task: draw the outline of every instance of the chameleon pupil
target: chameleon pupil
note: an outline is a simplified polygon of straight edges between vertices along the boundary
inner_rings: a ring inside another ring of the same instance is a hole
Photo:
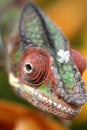
[[[32,72],[33,68],[31,64],[29,63],[28,62],[25,66],[26,70],[28,73]]]

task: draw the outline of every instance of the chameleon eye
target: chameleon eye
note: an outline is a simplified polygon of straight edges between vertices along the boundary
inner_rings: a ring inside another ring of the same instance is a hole
[[[48,73],[48,72],[50,68],[51,61],[50,60],[50,56],[48,52],[47,51],[40,48],[29,48],[27,53],[29,54],[27,55],[26,56],[23,60],[22,63],[23,61],[23,63],[20,69],[20,75],[21,81],[26,82],[28,84],[30,84],[34,86],[37,86],[41,84],[46,80]]]
[[[24,68],[26,73],[31,73],[33,71],[33,67],[31,63],[27,63],[25,64],[25,68]]]

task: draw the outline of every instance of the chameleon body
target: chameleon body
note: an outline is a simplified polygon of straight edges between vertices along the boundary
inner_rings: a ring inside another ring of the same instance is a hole
[[[62,119],[68,119],[66,120],[72,119],[79,113],[81,109],[81,105],[82,105],[86,102],[87,98],[87,94],[85,89],[85,85],[81,77],[82,72],[83,72],[87,65],[87,62],[79,53],[72,49],[70,49],[69,43],[60,29],[42,12],[40,8],[36,5],[32,3],[28,3],[24,8],[21,14],[20,20],[19,23],[19,30],[17,26],[17,28],[16,32],[13,36],[10,41],[10,49],[8,52],[8,60],[9,66],[8,70],[9,74],[9,81],[16,93],[21,96],[36,107],[44,111],[52,114],[57,116]],[[78,58],[80,59],[79,62],[80,64],[84,63],[83,68],[82,66],[78,64]]]

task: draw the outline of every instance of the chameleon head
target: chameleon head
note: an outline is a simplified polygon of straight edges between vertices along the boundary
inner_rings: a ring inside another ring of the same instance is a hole
[[[75,86],[80,86],[81,95],[82,93],[82,88],[83,82],[78,83],[78,80],[82,78],[81,77],[76,66],[73,61],[71,56],[70,55],[69,50],[69,46],[68,42],[62,33],[60,29],[56,27],[56,25],[52,23],[52,22],[37,6],[31,3],[30,3],[25,6],[20,18],[19,35],[19,40],[18,44],[13,44],[12,51],[10,55],[11,67],[11,69],[9,75],[9,81],[10,83],[13,87],[16,93],[20,95],[30,103],[34,105],[36,107],[43,110],[44,111],[52,114],[57,116],[62,119],[69,119],[67,120],[74,118],[80,111],[80,105],[75,105],[76,101],[78,94],[75,93],[77,89],[73,90]],[[78,104],[82,104],[80,102],[80,96],[79,94],[79,98],[77,101]],[[83,87],[83,94],[82,101],[84,98],[85,92]],[[64,58],[66,54],[67,58]],[[69,98],[69,103],[68,101]]]
[[[33,47],[29,48],[25,54],[26,55],[23,55],[21,59],[20,70],[20,76],[19,80],[21,88],[18,84],[18,87],[16,88],[15,86],[14,89],[19,93],[20,91],[20,94],[23,98],[27,100],[34,105],[34,106],[39,108],[46,112],[51,113],[58,116],[60,118],[66,119],[70,119],[74,118],[77,114],[78,113],[80,112],[80,108],[78,106],[77,108],[72,105],[69,104],[65,101],[57,96],[55,91],[58,86],[58,81],[55,76],[56,75],[54,74],[58,72],[57,71],[55,72],[54,69],[52,69],[54,62],[51,55],[50,54],[47,50],[39,47]]]
[[[26,100],[30,103],[34,105],[36,107],[48,113],[50,113],[57,116],[62,119],[73,119],[80,111],[80,107],[76,107],[72,105],[67,103],[63,98],[59,98],[56,94],[55,92],[55,88],[58,87],[58,81],[55,76],[55,71],[51,68],[53,68],[53,62],[54,62],[49,52],[44,49],[37,47],[39,48],[35,48],[31,47],[33,48],[29,48],[25,55],[22,56],[20,64],[20,73],[18,77],[13,74],[12,72],[10,73],[9,74],[9,81],[11,85],[12,85],[15,92]]]

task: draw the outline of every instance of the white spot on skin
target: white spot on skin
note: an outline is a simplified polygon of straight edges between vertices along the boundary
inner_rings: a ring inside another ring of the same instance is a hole
[[[42,99],[43,98],[41,94],[39,94],[38,97],[40,99]]]
[[[56,108],[57,104],[55,101],[53,104]]]
[[[68,63],[70,56],[70,52],[69,51],[65,51],[62,49],[60,49],[57,53],[58,57],[59,56],[61,57],[57,60],[61,63],[63,63],[65,61],[67,63]]]
[[[65,110],[67,110],[67,108],[65,107],[62,108]]]
[[[71,109],[68,108],[67,111],[70,112],[71,112]]]
[[[60,104],[56,107],[58,108],[62,108],[61,104]]]
[[[54,70],[54,67],[52,65],[51,70]]]
[[[37,96],[38,94],[38,90],[36,88],[34,91],[34,95]]]
[[[43,97],[43,101],[47,101],[47,98],[45,97]]]
[[[52,104],[52,100],[50,98],[48,101],[50,105]]]

